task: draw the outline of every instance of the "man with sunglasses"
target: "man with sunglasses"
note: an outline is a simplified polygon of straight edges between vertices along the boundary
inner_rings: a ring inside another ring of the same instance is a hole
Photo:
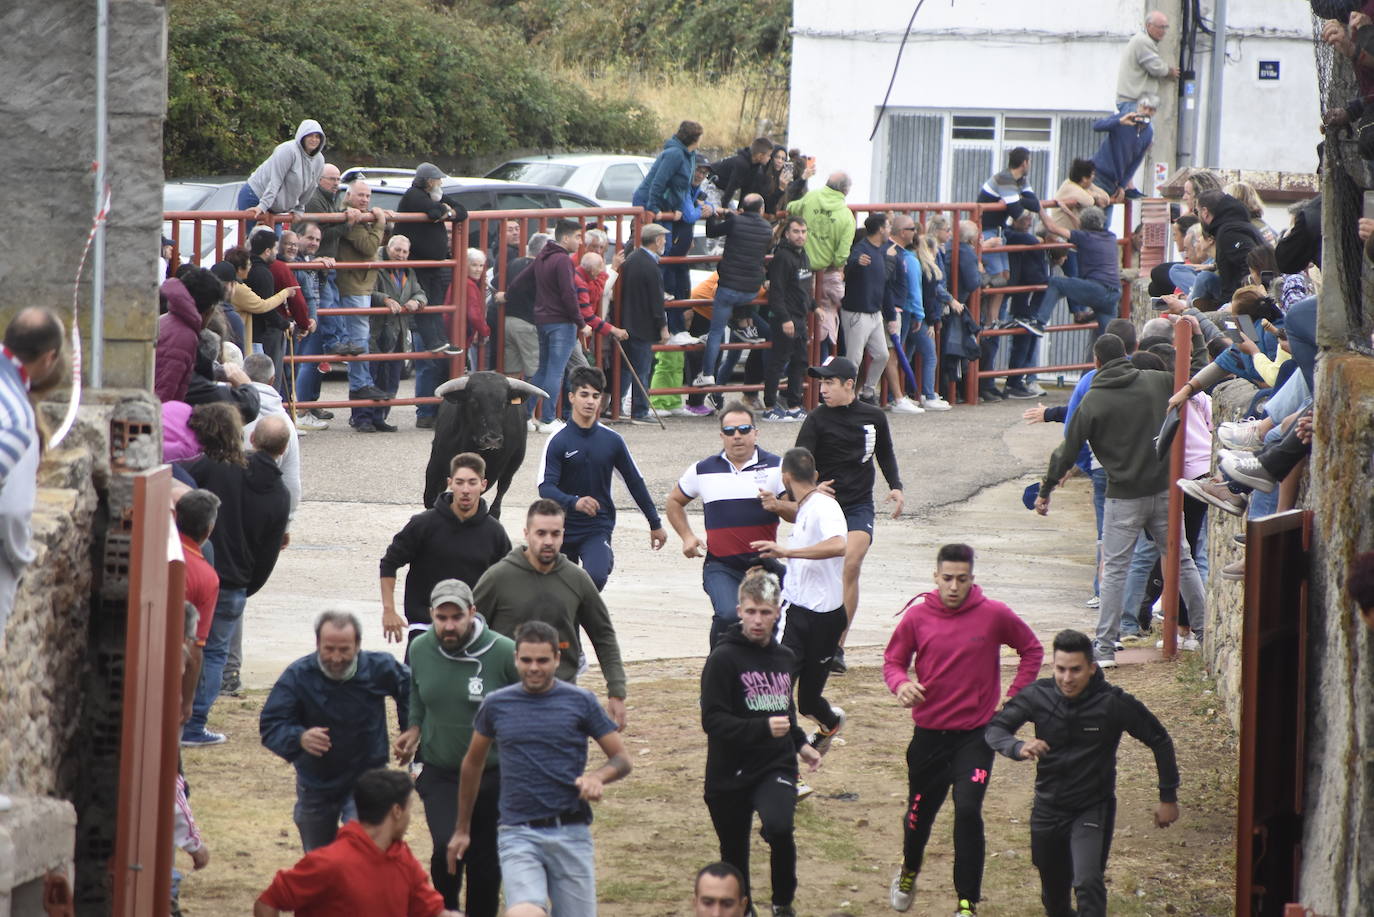
[[[701,498],[706,529],[702,582],[714,610],[709,639],[712,649],[737,618],[738,590],[747,569],[762,563],[751,541],[775,541],[779,516],[763,506],[759,494],[779,495],[783,490],[779,456],[757,448],[757,427],[753,412],[738,400],[727,405],[720,415],[721,451],[688,467],[666,500],[667,520],[682,540],[683,555],[691,559],[703,556],[703,546],[687,519],[686,507],[693,499]],[[775,561],[762,564],[780,575],[782,567]]]

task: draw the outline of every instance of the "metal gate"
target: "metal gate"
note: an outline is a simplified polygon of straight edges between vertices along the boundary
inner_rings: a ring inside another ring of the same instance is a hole
[[[1281,917],[1287,902],[1296,901],[1301,856],[1305,739],[1307,613],[1311,512],[1293,510],[1249,522],[1247,532],[1245,596],[1241,654],[1242,719],[1240,732],[1235,915],[1242,917]]]

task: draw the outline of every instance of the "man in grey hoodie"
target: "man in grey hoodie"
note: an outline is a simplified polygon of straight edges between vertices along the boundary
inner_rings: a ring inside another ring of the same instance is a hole
[[[318,187],[324,165],[325,133],[317,120],[306,119],[299,124],[293,140],[280,143],[266,160],[256,168],[239,191],[237,202],[238,210],[252,210],[247,229],[250,233],[253,224],[270,214],[292,214],[292,220],[306,211],[306,204]]]

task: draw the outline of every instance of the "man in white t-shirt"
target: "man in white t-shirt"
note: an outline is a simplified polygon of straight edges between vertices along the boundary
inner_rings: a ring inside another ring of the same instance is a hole
[[[772,541],[756,541],[751,544],[761,558],[783,558],[788,563],[782,591],[781,644],[794,654],[793,682],[797,685],[797,710],[818,722],[818,730],[809,741],[823,755],[846,720],[843,709],[830,705],[822,694],[839,641],[848,624],[843,597],[843,567],[848,528],[843,511],[835,499],[819,490],[815,458],[807,448],[797,447],[786,451],[781,462],[782,481],[794,504],[779,502],[774,495],[759,492],[764,507],[786,517],[794,509],[793,525],[786,548]]]

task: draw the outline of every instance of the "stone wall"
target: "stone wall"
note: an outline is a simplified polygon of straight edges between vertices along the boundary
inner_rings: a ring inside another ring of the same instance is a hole
[[[5,277],[5,296],[0,299],[0,327],[20,305],[40,303],[65,309],[70,302],[79,259],[96,209],[92,164],[95,157],[95,5],[88,0],[10,0],[0,5],[0,34],[5,35],[5,53],[0,55],[0,121],[5,125],[5,142],[0,145],[0,175],[6,176],[8,210],[35,231],[7,233],[0,259],[0,276]],[[152,344],[156,319],[157,251],[160,237],[162,180],[161,143],[166,100],[166,0],[109,0],[108,136],[107,177],[113,192],[106,239],[104,386],[152,387]],[[83,337],[90,353],[90,265],[81,292]]]

